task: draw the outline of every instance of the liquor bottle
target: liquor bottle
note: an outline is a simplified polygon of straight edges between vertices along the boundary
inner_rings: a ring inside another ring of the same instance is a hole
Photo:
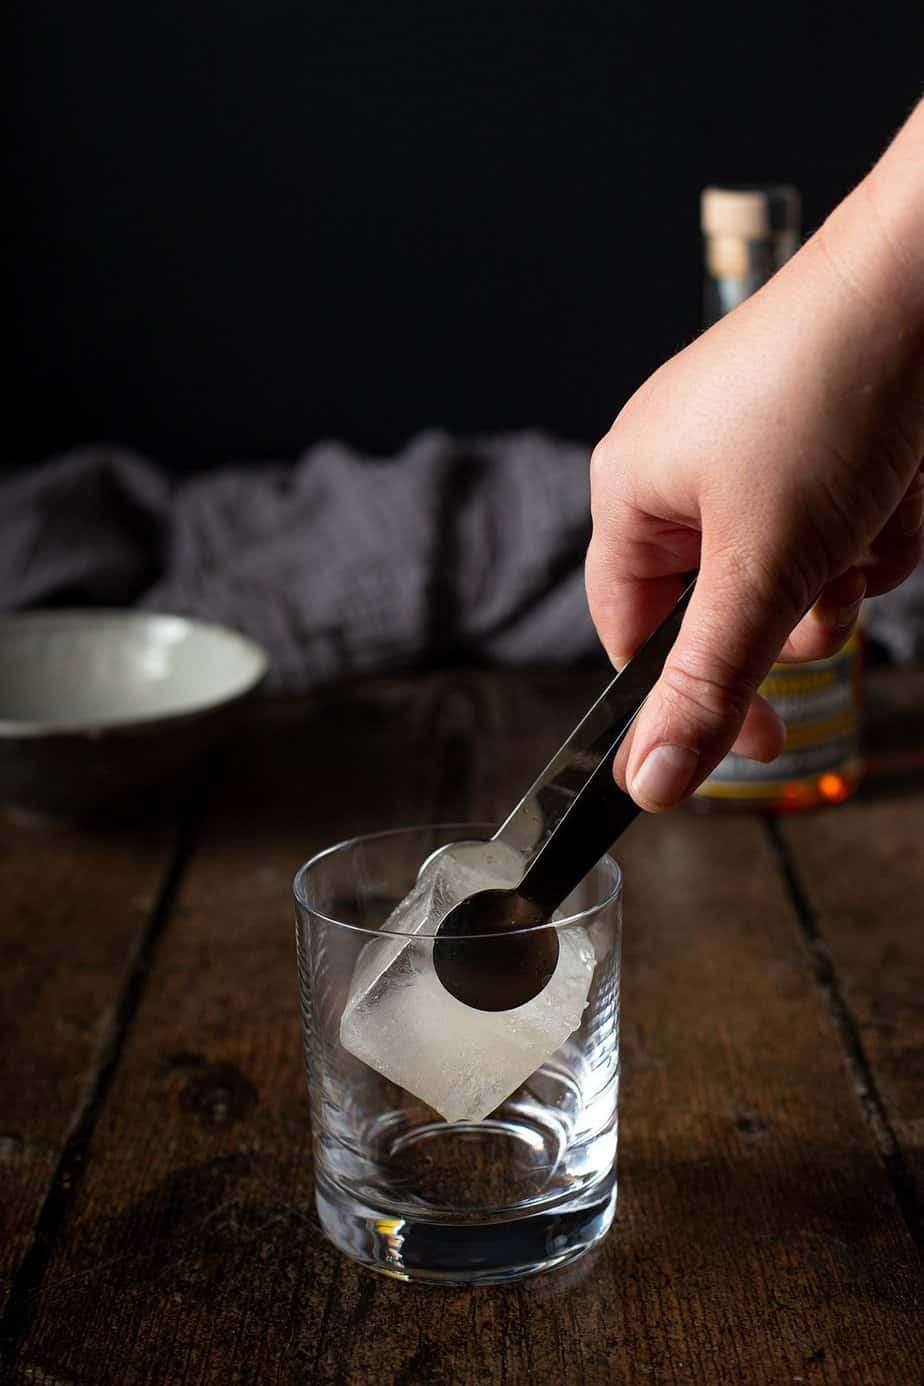
[[[763,764],[729,753],[697,792],[697,807],[719,809],[799,810],[842,801],[858,786],[862,773],[858,730],[862,697],[862,636],[856,631],[842,650],[831,658],[809,663],[775,664],[759,690],[781,717],[786,729],[785,747],[775,762]],[[707,327],[761,287],[799,246],[800,198],[794,186],[707,187],[700,198],[705,260],[705,317]]]

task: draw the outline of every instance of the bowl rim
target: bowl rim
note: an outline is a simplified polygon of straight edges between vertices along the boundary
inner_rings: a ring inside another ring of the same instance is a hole
[[[0,614],[0,642],[7,631],[28,626],[102,626],[106,624],[144,627],[166,621],[184,626],[189,634],[207,630],[238,646],[253,664],[251,670],[229,686],[225,692],[187,701],[182,706],[159,712],[112,714],[64,722],[52,720],[0,717],[0,738],[7,739],[52,736],[96,737],[104,734],[152,729],[195,718],[228,706],[252,693],[266,677],[270,663],[268,650],[252,638],[225,624],[167,611],[110,607],[62,607]]]

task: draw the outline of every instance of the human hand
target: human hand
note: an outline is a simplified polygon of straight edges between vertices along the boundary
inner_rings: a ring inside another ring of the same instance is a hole
[[[630,400],[594,453],[591,470],[594,532],[587,559],[587,594],[596,628],[614,664],[623,663],[665,614],[681,591],[683,574],[699,566],[698,584],[665,671],[616,759],[615,775],[644,809],[666,809],[693,791],[731,747],[752,758],[770,760],[782,747],[782,727],[775,713],[755,692],[774,660],[805,660],[830,656],[850,637],[863,597],[890,590],[910,574],[924,552],[924,208],[924,102],[873,171],[768,285],[656,372]]]

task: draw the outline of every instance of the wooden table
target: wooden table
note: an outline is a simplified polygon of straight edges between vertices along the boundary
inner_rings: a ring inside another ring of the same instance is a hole
[[[296,865],[321,846],[358,830],[443,818],[497,818],[601,683],[600,675],[461,674],[363,684],[299,707],[267,707],[247,741],[168,823],[95,832],[2,823],[2,1050],[0,1080],[0,1246],[7,1380],[34,1383],[244,1382],[448,1383],[920,1383],[924,1358],[920,1209],[924,1186],[924,763],[924,677],[884,676],[874,683],[873,727],[879,772],[860,799],[830,811],[777,821],[678,814],[639,822],[620,849],[627,880],[619,1213],[607,1242],[573,1268],[508,1287],[442,1291],[379,1278],[346,1262],[321,1240],[313,1208],[309,1128],[296,1000],[289,884]]]

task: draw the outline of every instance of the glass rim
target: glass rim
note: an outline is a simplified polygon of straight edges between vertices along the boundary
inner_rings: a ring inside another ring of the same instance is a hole
[[[392,837],[437,831],[480,830],[492,835],[497,825],[469,821],[463,822],[433,823],[401,827],[359,834],[328,846],[313,855],[296,870],[292,887],[296,905],[321,921],[342,929],[347,929],[372,937],[435,939],[438,932],[408,932],[381,928],[373,929],[328,915],[308,901],[302,887],[311,870],[327,858],[363,843],[380,841]],[[621,867],[610,853],[605,853],[596,865],[607,868],[611,875],[611,887],[601,899],[590,906],[560,919],[522,929],[516,932],[530,934],[553,928],[557,930],[582,922],[606,909],[621,896],[623,881]],[[497,933],[467,935],[467,941],[482,941],[499,938]],[[466,840],[486,841],[490,838],[476,838]],[[451,845],[448,840],[443,846]]]

